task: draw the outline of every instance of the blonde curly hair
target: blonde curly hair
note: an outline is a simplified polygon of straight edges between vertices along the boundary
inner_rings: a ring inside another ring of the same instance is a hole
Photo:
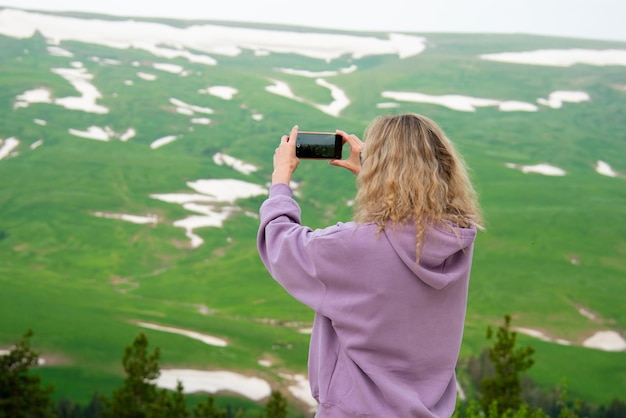
[[[466,166],[461,156],[437,124],[429,118],[416,114],[382,115],[371,122],[364,134],[365,145],[362,155],[362,167],[357,179],[358,190],[356,197],[354,219],[357,223],[373,222],[377,224],[380,233],[390,221],[393,226],[414,221],[417,228],[417,259],[419,259],[426,229],[429,224],[452,224],[462,227],[475,227],[481,230],[483,220],[476,193],[469,178]]]

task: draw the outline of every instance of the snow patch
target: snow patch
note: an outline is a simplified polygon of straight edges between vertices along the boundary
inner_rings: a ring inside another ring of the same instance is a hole
[[[316,80],[316,84],[330,89],[333,100],[330,104],[324,105],[315,103],[301,97],[295,95],[288,84],[282,81],[276,80],[271,80],[274,84],[270,86],[266,86],[265,90],[276,95],[294,100],[298,102],[309,104],[321,111],[335,117],[339,116],[340,112],[349,105],[350,101],[344,92],[336,86],[331,84],[320,78]]]
[[[541,174],[549,176],[563,176],[567,174],[563,169],[544,163],[530,166],[526,165],[527,166],[511,163],[506,163],[506,167],[517,169],[525,173],[534,173]]]
[[[242,209],[234,205],[236,200],[267,194],[267,189],[256,184],[233,179],[210,179],[187,182],[187,186],[197,192],[196,194],[188,193],[160,194],[152,194],[150,197],[170,203],[182,204],[185,209],[194,212],[199,213],[203,216],[194,215],[175,221],[173,225],[184,229],[186,236],[190,239],[192,248],[196,248],[203,244],[203,239],[194,233],[195,229],[203,227],[221,227],[228,218]]]
[[[51,71],[61,76],[71,83],[81,95],[80,97],[69,97],[56,99],[54,103],[71,110],[80,110],[91,113],[104,114],[108,113],[109,109],[96,103],[97,100],[103,97],[96,87],[92,85],[89,80],[93,79],[93,75],[89,74],[85,68],[53,68]]]
[[[127,130],[127,131],[120,135],[119,134],[119,139],[124,142],[126,142],[130,139],[136,136],[136,130],[132,127]]]
[[[148,81],[155,81],[157,78],[157,76],[153,74],[142,72],[137,72],[137,76],[142,79]]]
[[[236,88],[228,86],[211,86],[206,89],[202,89],[198,91],[201,94],[209,94],[221,98],[225,100],[230,100],[239,92]]]
[[[590,97],[588,93],[581,91],[557,91],[550,93],[548,99],[541,98],[537,99],[537,103],[556,109],[561,108],[564,102],[575,103],[579,103],[583,102],[590,101]]]
[[[598,319],[596,315],[590,311],[584,308],[579,308],[578,310],[580,314],[587,318],[591,320],[596,320]]]
[[[109,112],[109,109],[96,103],[98,99],[102,98],[102,94],[98,90],[90,81],[93,77],[86,69],[82,68],[51,68],[52,72],[62,77],[72,84],[81,95],[81,96],[53,99],[49,90],[43,88],[39,88],[27,91],[17,96],[13,108],[16,109],[28,106],[33,103],[53,103],[71,110],[79,110],[90,113],[105,114]]]
[[[12,137],[5,140],[0,139],[0,160],[1,160],[9,156],[15,148],[16,149],[19,145],[20,141],[17,139],[13,137]]]
[[[282,373],[279,375],[291,382],[288,387],[289,392],[295,397],[303,402],[311,408],[309,409],[313,412],[317,409],[318,403],[312,395],[310,385],[308,379],[304,375],[298,374],[293,375]]]
[[[188,182],[187,185],[194,190],[205,195],[214,197],[216,201],[222,202],[233,203],[238,199],[248,198],[262,195],[267,193],[267,189],[259,185],[234,179],[207,179]]]
[[[192,118],[191,121],[192,123],[197,124],[204,125],[208,125],[211,123],[211,119],[207,118]]]
[[[609,49],[605,50],[573,49],[547,49],[541,50],[518,52],[509,52],[479,55],[481,59],[508,63],[563,67],[569,67],[578,64],[582,64],[598,66],[606,66],[615,65],[626,66],[626,50]]]
[[[519,101],[504,101],[493,99],[479,98],[460,95],[431,95],[415,92],[385,91],[381,93],[382,97],[399,101],[435,104],[446,107],[453,110],[469,112],[475,112],[478,107],[496,107],[501,111],[522,111],[533,112],[538,110],[538,107],[533,104]],[[385,107],[391,107],[391,105],[386,104]]]
[[[626,351],[626,340],[618,333],[614,331],[598,331],[592,336],[583,341],[582,346],[584,347],[613,352]],[[571,345],[571,342],[563,339],[552,338],[537,330],[526,328],[514,328],[514,330],[523,334],[548,342],[553,342],[564,345]],[[580,311],[584,315],[590,317],[586,312]]]
[[[177,107],[176,108],[177,112],[182,114],[193,115],[194,113],[213,114],[214,112],[212,109],[205,107],[198,106],[189,104],[175,98],[170,98],[170,103]]]
[[[588,338],[583,342],[583,346],[585,347],[614,352],[622,351],[626,351],[626,340],[618,333],[614,331],[598,331],[592,336]]]
[[[258,171],[258,167],[240,160],[228,155],[221,153],[216,153],[213,157],[213,161],[218,165],[225,165],[231,167],[236,170],[244,174],[250,174],[254,172]]]
[[[174,64],[168,63],[154,63],[152,67],[158,70],[167,72],[175,74],[184,74],[184,69],[182,66]]]
[[[158,224],[158,217],[155,215],[142,216],[125,214],[112,213],[98,212],[93,213],[95,216],[110,219],[118,219],[137,224]]]
[[[327,82],[321,78],[316,79],[316,84],[329,89],[331,93],[333,100],[330,104],[326,105],[318,104],[314,106],[323,112],[329,115],[337,117],[340,115],[341,111],[347,107],[351,103],[344,91],[338,87],[332,84]]]
[[[389,102],[381,102],[383,103],[379,103],[375,106],[378,108],[386,109],[389,108],[396,108],[400,107],[400,105],[399,103]]]
[[[179,137],[176,135],[170,135],[158,139],[154,141],[150,144],[151,149],[157,149],[174,141]]]
[[[337,70],[317,71],[302,70],[287,68],[276,68],[276,71],[286,74],[299,76],[313,78],[327,77],[331,77],[344,74],[348,74],[352,73],[356,71],[358,67],[354,65],[349,66],[351,67],[341,68]]]
[[[38,88],[26,91],[20,95],[16,96],[16,101],[13,106],[13,109],[17,109],[23,107],[27,107],[31,104],[36,103],[52,103],[52,99],[50,91],[44,88]]]
[[[111,65],[121,65],[122,63],[121,61],[114,59],[106,58],[102,58],[94,56],[93,56],[89,58],[90,61],[95,62],[100,64]]]
[[[251,377],[228,371],[205,371],[189,369],[163,369],[159,377],[155,380],[155,384],[159,387],[171,390],[176,390],[179,380],[183,385],[185,393],[196,393],[200,392],[209,393],[217,393],[221,391],[227,391],[239,394],[255,401],[259,401],[267,397],[271,394],[271,387],[265,380],[255,377]]]
[[[537,330],[526,328],[514,328],[514,330],[523,334],[548,342],[554,342],[563,345],[571,345],[570,341],[564,339],[552,338],[548,336],[542,332]]]
[[[89,126],[86,131],[83,131],[71,128],[68,130],[70,134],[83,138],[96,140],[103,141],[109,141],[110,138],[108,132],[104,129],[100,127],[94,126]]]
[[[72,135],[84,138],[102,141],[108,141],[113,138],[117,138],[125,142],[129,139],[135,136],[136,132],[135,132],[134,128],[130,128],[125,132],[121,134],[115,132],[108,126],[104,127],[104,128],[96,126],[89,126],[86,131],[82,131],[77,129],[70,128],[68,131]]]
[[[47,49],[48,53],[53,56],[66,57],[73,57],[74,55],[73,53],[67,50],[57,46],[48,46]]]
[[[599,174],[606,176],[613,177],[617,177],[618,175],[612,168],[609,164],[603,161],[599,160],[600,161],[597,161],[594,167],[596,172]]]
[[[202,342],[208,345],[221,347],[225,347],[228,345],[226,341],[220,338],[192,331],[171,327],[163,326],[156,324],[141,322],[137,322],[136,324],[141,327],[149,329],[171,333],[185,336]]]

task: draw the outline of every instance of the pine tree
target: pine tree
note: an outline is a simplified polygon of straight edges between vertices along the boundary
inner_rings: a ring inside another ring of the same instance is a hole
[[[148,353],[148,340],[144,333],[140,333],[131,346],[127,346],[123,359],[123,365],[126,375],[123,386],[117,389],[113,393],[111,402],[107,401],[107,416],[114,418],[152,418],[162,405],[163,398],[159,396],[156,385],[152,382],[160,375],[158,360],[160,356],[159,347],[155,348],[151,354]]]
[[[213,396],[209,395],[206,401],[199,404],[189,413],[187,409],[187,401],[180,380],[175,391],[171,392],[163,389],[159,390],[154,381],[160,374],[159,362],[160,352],[158,346],[150,353],[148,349],[148,339],[142,332],[134,341],[132,345],[126,348],[123,360],[123,364],[126,375],[123,386],[114,391],[111,401],[104,399],[107,406],[105,417],[116,418],[184,418],[188,417],[201,418],[227,418],[227,413],[215,405]]]
[[[196,406],[192,411],[192,416],[195,418],[227,418],[228,415],[226,410],[221,409],[215,405],[214,398],[212,395],[208,395],[205,401],[196,405]]]
[[[285,398],[279,391],[275,390],[271,392],[270,398],[265,407],[265,418],[286,418],[287,414],[287,402]]]
[[[53,403],[51,397],[53,390],[52,386],[43,387],[39,376],[29,373],[29,369],[38,366],[39,354],[31,349],[30,339],[33,335],[33,331],[29,329],[7,355],[0,356],[0,418],[8,417],[12,418],[29,417],[54,417],[52,411]]]
[[[498,329],[495,342],[489,349],[489,356],[495,368],[495,376],[484,378],[481,382],[481,406],[485,412],[495,404],[499,415],[503,415],[507,410],[516,411],[522,406],[520,373],[530,368],[534,363],[532,357],[534,350],[531,346],[515,349],[517,333],[510,330],[511,315],[505,315],[505,324]],[[488,340],[493,337],[493,330],[488,326],[487,335]]]

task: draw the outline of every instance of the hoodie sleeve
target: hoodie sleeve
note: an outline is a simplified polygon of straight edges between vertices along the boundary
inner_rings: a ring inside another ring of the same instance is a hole
[[[324,285],[317,277],[317,270],[314,263],[315,248],[314,241],[314,232],[309,228],[301,225],[301,209],[297,203],[292,197],[292,190],[285,184],[276,184],[271,186],[268,199],[263,203],[260,209],[260,225],[257,237],[257,246],[259,254],[265,266],[274,279],[289,293],[296,299],[315,310],[319,307],[324,297],[326,289]]]

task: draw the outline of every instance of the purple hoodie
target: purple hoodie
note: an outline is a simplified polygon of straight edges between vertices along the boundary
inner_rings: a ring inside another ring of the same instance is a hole
[[[378,236],[376,224],[341,223],[324,229],[313,230],[301,225],[301,211],[287,184],[274,184],[260,210],[260,226],[257,245],[261,259],[272,276],[295,298],[316,311],[309,351],[309,377],[312,393],[319,403],[317,418],[350,417],[406,418],[411,417],[451,417],[456,401],[455,368],[461,344],[467,300],[468,285],[476,228],[443,229],[436,227],[429,228],[420,261],[416,263],[416,229],[411,224],[384,229]]]

